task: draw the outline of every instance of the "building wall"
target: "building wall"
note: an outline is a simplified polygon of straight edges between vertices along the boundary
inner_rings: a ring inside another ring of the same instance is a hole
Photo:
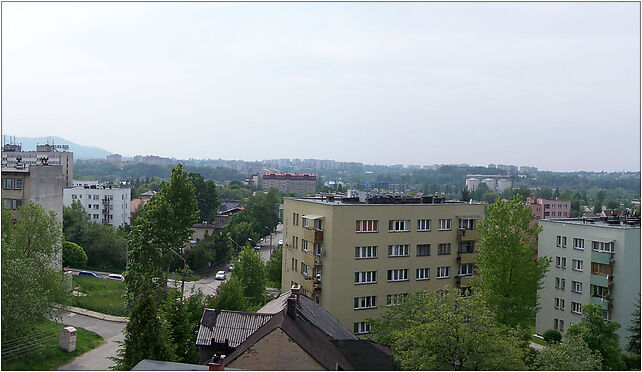
[[[572,324],[578,323],[582,316],[572,312],[572,302],[577,302],[583,305],[594,302],[602,305],[604,310],[608,310],[610,319],[623,325],[619,331],[621,346],[626,344],[628,335],[626,329],[630,324],[634,304],[640,291],[640,227],[608,226],[604,224],[581,224],[564,221],[543,220],[539,222],[543,229],[538,238],[538,255],[552,257],[553,261],[545,278],[543,288],[538,292],[541,308],[536,317],[536,332],[540,334],[554,327],[555,319],[564,320],[564,332]],[[592,274],[591,262],[609,262],[608,254],[592,251],[592,241],[609,241],[614,240],[612,287],[611,285],[612,306],[591,295],[591,283],[608,283],[606,277]],[[584,249],[580,250],[573,247],[573,238],[584,239]],[[573,259],[583,260],[583,271],[573,270]],[[582,293],[572,292],[572,281],[582,282]],[[556,267],[556,257],[566,257],[566,268]],[[555,288],[555,278],[565,279],[565,289]],[[564,309],[555,309],[555,298],[563,299],[565,303]],[[566,248],[557,245],[557,236],[566,237],[567,241]]]
[[[7,152],[2,151],[2,166],[11,168],[16,166],[16,157],[22,157],[22,163],[29,166],[42,163],[38,158],[47,157],[50,165],[61,165],[60,169],[63,175],[63,183],[64,187],[69,187],[73,186],[73,153],[65,151],[29,151]]]
[[[540,198],[528,197],[526,201],[532,208],[534,213],[538,219],[567,218],[571,218],[571,202],[557,199],[553,200],[545,199]],[[536,212],[536,208],[540,208],[540,212]]]
[[[459,267],[458,256],[458,238],[459,216],[475,216],[477,224],[484,215],[484,207],[480,204],[429,204],[377,205],[362,204],[352,205],[323,203],[290,198],[286,198],[284,210],[284,239],[282,289],[287,290],[294,282],[301,285],[307,295],[314,298],[317,293],[319,303],[349,329],[353,331],[355,322],[361,322],[368,318],[377,317],[385,312],[387,295],[413,292],[420,289],[438,289],[449,285],[454,287],[458,285],[457,275]],[[307,253],[302,251],[302,239],[311,240],[311,231],[303,227],[302,217],[306,215],[323,215],[322,256],[314,258],[313,243]],[[354,310],[354,297],[376,296],[376,309]],[[368,233],[355,232],[357,220],[378,220],[378,232]],[[355,272],[378,271],[376,284],[355,284]],[[367,259],[355,259],[355,247],[377,246],[377,258]],[[388,232],[388,220],[410,220],[410,232]],[[408,269],[408,281],[388,282],[387,271],[392,269]],[[409,244],[407,257],[388,257],[388,245]],[[314,275],[315,259],[321,259],[320,271],[321,275],[320,292],[314,290]],[[431,219],[431,231],[417,232],[417,219]],[[430,256],[417,256],[417,244],[430,244]],[[437,279],[437,267],[450,266],[450,278]],[[429,280],[416,280],[417,268],[430,268]],[[479,237],[477,231],[468,231],[462,240],[473,240],[476,248]],[[439,219],[451,219],[451,230],[439,231]],[[450,254],[438,255],[438,243],[450,243]],[[301,271],[301,262],[312,267],[308,271],[310,278],[306,280]],[[463,263],[472,263],[472,253],[461,257]],[[294,213],[299,214],[299,224],[293,224]],[[470,278],[462,278],[459,285],[466,286]],[[297,261],[296,271],[292,267],[292,258]],[[294,243],[298,237],[298,246]]]
[[[129,224],[131,215],[130,206],[131,190],[128,188],[97,188],[73,187],[64,189],[63,198],[63,205],[70,206],[74,200],[78,200],[90,216],[90,220],[95,223],[107,223],[117,227],[125,224]]]
[[[297,370],[301,371],[310,370],[324,370],[326,369],[300,347],[284,332],[279,328],[276,329],[264,337],[247,350],[233,361],[226,365],[226,367],[248,370]]]

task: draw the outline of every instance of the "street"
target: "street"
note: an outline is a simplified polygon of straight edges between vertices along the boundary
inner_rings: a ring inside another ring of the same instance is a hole
[[[276,232],[272,236],[272,247],[270,247],[270,235],[263,238],[258,245],[261,247],[260,251],[258,252],[264,262],[268,261],[271,255],[272,250],[278,246],[278,242],[283,239],[283,224],[279,223],[276,228]]]
[[[105,338],[105,344],[84,354],[57,368],[57,370],[107,370],[115,363],[108,358],[116,356],[119,345],[114,341],[123,341],[124,337],[123,330],[127,327],[125,323],[106,321],[74,313],[65,312],[62,317],[61,323],[76,327],[80,327],[94,332]]]

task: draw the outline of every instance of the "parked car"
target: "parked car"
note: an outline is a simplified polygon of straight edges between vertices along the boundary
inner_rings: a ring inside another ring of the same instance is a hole
[[[283,244],[283,240],[279,240],[278,244],[282,246]]]
[[[118,274],[109,274],[107,278],[113,280],[115,280],[124,281],[124,277],[122,275]]]
[[[229,265],[228,270],[229,271],[233,271],[234,269],[234,264],[230,264],[232,265]]]
[[[261,249],[261,247],[259,246],[255,246],[254,249],[258,251],[262,250]]]
[[[78,276],[85,276],[97,278],[102,278],[102,276],[91,271],[80,271],[78,274]]]
[[[225,280],[226,278],[225,271],[218,271],[216,274],[215,279],[220,280]]]

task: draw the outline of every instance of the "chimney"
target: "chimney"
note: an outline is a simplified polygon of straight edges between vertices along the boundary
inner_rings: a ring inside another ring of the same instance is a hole
[[[296,306],[299,300],[300,286],[296,285],[293,285],[291,289],[291,294],[289,298],[287,300],[287,314],[292,317],[296,317]]]
[[[209,371],[220,371],[225,369],[225,360],[224,360],[226,355],[220,354],[216,354],[215,353],[209,362],[208,361]]]

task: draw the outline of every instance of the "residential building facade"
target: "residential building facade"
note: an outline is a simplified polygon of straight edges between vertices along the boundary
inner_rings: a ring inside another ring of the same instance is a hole
[[[571,202],[567,201],[559,200],[559,198],[551,199],[547,199],[532,197],[527,197],[525,203],[531,207],[536,220],[558,218],[571,218]]]
[[[619,331],[620,343],[625,346],[627,339],[627,328],[631,323],[631,316],[640,291],[640,220],[630,220],[626,224],[624,219],[603,220],[575,218],[577,219],[539,220],[542,230],[538,238],[539,257],[546,256],[551,257],[552,261],[539,294],[541,308],[536,317],[536,333],[541,334],[549,329],[556,329],[563,333],[572,324],[578,323],[581,318],[581,306],[588,304],[600,304],[605,319],[616,321],[622,325]]]
[[[123,188],[107,187],[100,185],[92,185],[88,186],[82,186],[65,188],[63,194],[63,206],[70,206],[75,200],[79,201],[89,215],[92,222],[109,224],[116,227],[125,225],[130,223],[130,218],[131,214],[130,205],[131,192],[130,188]]]
[[[295,192],[299,196],[305,196],[309,194],[316,194],[316,184],[317,176],[314,174],[279,173],[264,173],[262,176],[262,184],[264,190],[268,190],[273,187],[285,194],[292,192]]]
[[[370,332],[364,320],[379,316],[409,293],[422,289],[429,290],[450,286],[469,288],[474,268],[474,252],[480,237],[475,228],[484,215],[484,205],[459,202],[449,202],[437,197],[404,198],[400,197],[370,197],[360,202],[358,198],[338,198],[326,196],[313,198],[284,198],[284,236],[282,288],[286,290],[296,284],[301,285],[303,294],[312,298],[339,320],[344,326],[357,334]]]
[[[22,151],[21,145],[14,145],[8,144],[3,147],[2,156],[2,167],[14,168],[21,163],[28,167],[32,165],[42,164],[42,158],[46,158],[47,163],[53,165],[61,165],[60,169],[63,175],[63,187],[69,187],[73,186],[73,152],[67,151],[69,146],[63,145],[38,145],[35,151]]]

